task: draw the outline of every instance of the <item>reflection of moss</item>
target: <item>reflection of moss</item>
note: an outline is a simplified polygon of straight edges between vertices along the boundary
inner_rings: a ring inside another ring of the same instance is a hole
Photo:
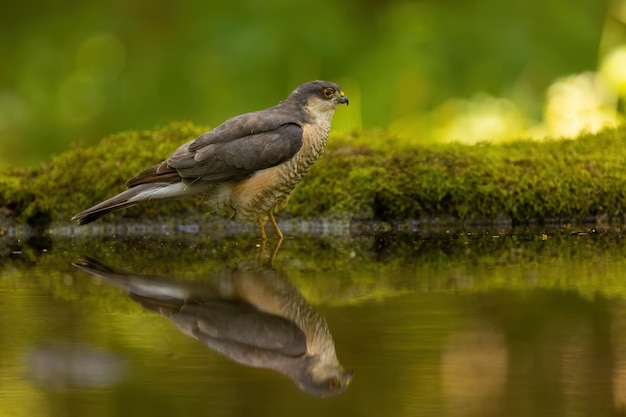
[[[610,217],[623,216],[623,206],[626,201],[626,157],[625,128],[607,130],[595,135],[586,134],[574,140],[524,141],[494,145],[484,144],[469,146],[456,144],[422,145],[398,144],[396,138],[384,132],[333,133],[326,153],[296,190],[283,216],[310,218],[319,216],[370,220],[443,219],[504,219],[520,223],[533,219],[557,218],[580,219],[606,214]],[[181,144],[203,132],[205,128],[186,123],[174,123],[155,131],[119,133],[106,138],[94,147],[76,147],[54,158],[47,164],[30,170],[9,169],[0,174],[0,214],[12,213],[18,220],[34,224],[36,219],[59,221],[123,189],[125,180],[143,168],[160,161]],[[203,210],[199,200],[129,209],[118,216],[125,217],[141,215],[176,215]]]
[[[626,262],[624,242],[617,233],[565,233],[548,233],[545,240],[537,235],[514,235],[466,234],[449,236],[438,239],[418,239],[414,236],[384,235],[348,240],[309,237],[288,239],[282,245],[276,258],[275,267],[288,277],[311,304],[343,305],[358,304],[368,300],[384,299],[409,292],[425,293],[447,291],[464,293],[500,290],[527,291],[539,289],[573,291],[586,298],[598,296],[626,298],[626,281],[622,278]],[[257,239],[227,239],[213,240],[197,237],[166,240],[148,238],[77,240],[54,239],[47,244],[48,250],[44,252],[37,248],[37,242],[28,242],[12,249],[20,250],[21,256],[7,257],[0,267],[0,275],[8,278],[0,281],[0,290],[30,285],[34,288],[43,288],[63,299],[81,299],[88,304],[110,304],[120,309],[137,308],[116,290],[103,291],[96,288],[98,282],[70,265],[86,255],[95,258],[105,264],[139,274],[178,280],[204,282],[232,269],[252,270],[257,262]],[[269,244],[264,255],[269,256]]]

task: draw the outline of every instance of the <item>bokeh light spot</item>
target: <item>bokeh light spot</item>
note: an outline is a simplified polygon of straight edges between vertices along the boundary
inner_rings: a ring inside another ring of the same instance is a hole
[[[77,125],[86,123],[93,119],[102,109],[104,104],[104,94],[101,87],[95,83],[89,78],[78,75],[74,75],[66,78],[60,87],[58,94],[56,107],[60,122],[67,125]]]
[[[569,137],[577,134],[582,131],[596,132],[606,125],[618,124],[616,95],[593,71],[581,74],[573,75],[558,80],[551,85],[548,90],[544,115],[544,123],[552,135]]]
[[[604,58],[600,68],[600,74],[603,79],[608,84],[617,90],[618,93],[622,96],[626,95],[626,45],[621,45],[613,50]]]
[[[114,81],[121,73],[124,68],[126,60],[126,55],[124,45],[117,36],[106,34],[100,34],[91,37],[82,42],[76,53],[76,68],[77,72],[95,82],[107,82]]]

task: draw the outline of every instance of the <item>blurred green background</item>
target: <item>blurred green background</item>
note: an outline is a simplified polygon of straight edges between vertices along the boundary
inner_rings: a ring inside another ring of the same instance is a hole
[[[313,79],[328,79],[340,83],[350,98],[350,107],[336,113],[334,129],[386,128],[411,141],[463,140],[468,141],[499,139],[515,136],[567,135],[621,120],[620,98],[626,76],[626,50],[623,46],[626,0],[434,0],[412,1],[357,0],[254,1],[232,0],[227,2],[143,0],[24,2],[9,0],[0,14],[0,165],[37,163],[77,142],[89,145],[107,134],[128,129],[149,129],[180,118],[211,127],[236,114],[268,107],[286,96],[298,84]]]

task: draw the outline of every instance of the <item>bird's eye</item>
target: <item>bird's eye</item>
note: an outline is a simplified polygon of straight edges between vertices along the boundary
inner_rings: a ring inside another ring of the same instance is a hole
[[[332,98],[335,92],[333,88],[326,88],[322,90],[322,93],[323,97],[328,99]]]
[[[334,390],[335,389],[339,386],[339,382],[337,378],[330,378],[328,381],[328,387],[330,390]]]

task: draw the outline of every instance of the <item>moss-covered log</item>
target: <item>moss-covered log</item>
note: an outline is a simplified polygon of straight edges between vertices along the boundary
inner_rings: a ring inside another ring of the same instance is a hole
[[[626,200],[626,128],[606,129],[598,134],[585,134],[573,140],[518,141],[499,144],[462,145],[458,144],[405,144],[387,132],[332,133],[326,153],[297,188],[281,217],[329,217],[365,220],[399,221],[437,218],[465,220],[476,219],[509,221],[519,223],[550,218],[573,220],[595,218],[623,219]],[[174,149],[207,129],[187,123],[173,123],[163,128],[144,132],[126,132],[110,136],[93,147],[76,146],[39,167],[27,169],[9,168],[0,173],[0,216],[35,225],[68,219],[73,214],[123,189],[125,180],[144,168],[167,157]],[[180,216],[203,211],[201,200],[132,208],[116,214],[117,218],[143,216]]]

